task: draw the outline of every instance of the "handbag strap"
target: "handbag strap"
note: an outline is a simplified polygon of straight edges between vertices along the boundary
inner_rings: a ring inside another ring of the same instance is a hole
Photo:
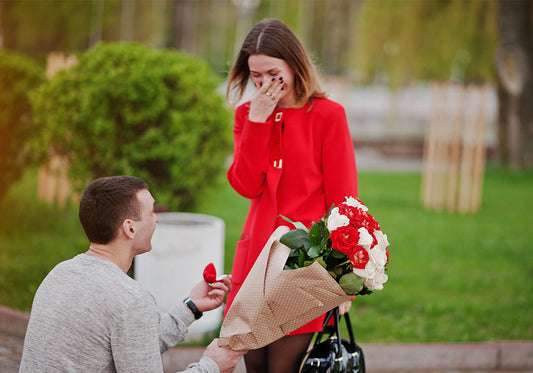
[[[325,317],[321,331],[317,333],[317,338],[315,339],[314,346],[319,344],[325,332],[329,331],[331,335],[336,334],[339,346],[339,352],[340,350],[341,339],[340,326],[340,318],[338,306],[328,312]],[[347,329],[349,336],[349,341],[354,347],[356,343],[352,326],[348,312],[341,316],[343,316],[345,320]],[[328,326],[329,322],[333,316],[334,323],[332,326]],[[333,327],[333,332],[330,331]]]
[[[323,336],[324,332],[328,331],[330,334],[330,338],[335,335],[336,339],[337,348],[335,352],[336,356],[336,359],[342,358],[342,346],[340,328],[340,321],[339,310],[336,306],[335,308],[331,310],[326,314],[323,324],[322,330],[318,334],[316,340],[315,338],[314,346],[316,346],[320,343]],[[334,323],[331,327],[327,325],[333,316]],[[333,328],[333,331],[330,329]]]
[[[354,345],[356,344],[353,331],[352,326],[348,312],[343,315],[345,319],[348,332],[351,344]]]

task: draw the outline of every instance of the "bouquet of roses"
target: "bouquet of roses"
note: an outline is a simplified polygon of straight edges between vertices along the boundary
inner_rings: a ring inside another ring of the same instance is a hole
[[[352,298],[353,294],[369,294],[373,290],[382,289],[383,283],[387,281],[385,270],[388,261],[387,238],[382,232],[378,223],[358,199],[348,196],[344,202],[331,208],[324,218],[307,229],[302,223],[292,223],[297,228],[291,231],[287,226],[278,226],[268,240],[243,283],[224,319],[220,332],[219,345],[235,350],[256,349],[267,345]]]
[[[345,201],[337,206],[333,206],[323,218],[308,229],[301,223],[284,218],[297,228],[286,233],[280,238],[280,242],[289,247],[291,251],[285,265],[285,269],[303,268],[312,264],[316,261],[320,263],[339,284],[347,295],[361,295],[368,294],[375,290],[383,290],[383,284],[389,279],[384,270],[389,260],[387,235],[382,232],[379,224],[372,215],[368,213],[368,208],[358,199],[354,197],[346,197]]]

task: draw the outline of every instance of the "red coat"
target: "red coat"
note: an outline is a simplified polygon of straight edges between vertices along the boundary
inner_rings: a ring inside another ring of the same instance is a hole
[[[233,290],[228,296],[226,309],[227,311],[241,285],[272,232],[280,225],[292,226],[279,216],[283,215],[308,226],[321,219],[332,205],[342,202],[346,195],[357,196],[357,177],[354,151],[344,109],[341,105],[328,99],[315,97],[312,109],[307,105],[299,109],[276,109],[266,123],[251,122],[248,118],[249,102],[240,106],[236,110],[234,126],[234,158],[227,175],[230,184],[241,195],[252,200],[240,240],[237,244],[232,270]],[[318,318],[290,334],[320,331],[323,318]]]

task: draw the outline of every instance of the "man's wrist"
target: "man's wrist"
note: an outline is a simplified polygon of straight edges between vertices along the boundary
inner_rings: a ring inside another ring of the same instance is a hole
[[[193,301],[188,297],[186,298],[185,298],[183,302],[184,302],[193,314],[195,319],[197,320],[202,317],[203,313],[199,310]]]

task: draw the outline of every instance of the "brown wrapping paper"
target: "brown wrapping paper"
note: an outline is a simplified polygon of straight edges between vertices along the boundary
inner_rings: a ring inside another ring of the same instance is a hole
[[[280,243],[279,238],[284,234],[289,231],[288,227],[282,226],[277,228],[271,236],[250,271],[234,300],[223,322],[220,333],[219,345],[234,350],[258,349],[273,342],[351,298],[351,296],[345,294],[338,284],[317,261],[308,267],[290,270],[282,270],[290,252],[290,248]]]

